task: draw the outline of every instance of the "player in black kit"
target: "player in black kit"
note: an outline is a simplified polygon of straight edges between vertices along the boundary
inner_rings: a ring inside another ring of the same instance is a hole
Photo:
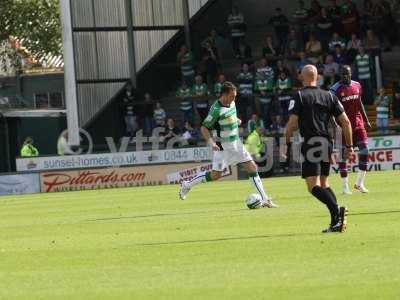
[[[304,88],[299,91],[291,101],[289,107],[289,111],[290,117],[287,125],[285,134],[286,144],[290,144],[293,131],[299,128],[301,135],[304,139],[301,150],[303,156],[302,169],[302,176],[306,181],[309,192],[328,207],[331,217],[331,222],[329,227],[323,231],[324,233],[333,232],[345,232],[347,224],[347,208],[338,206],[336,197],[333,191],[329,186],[328,179],[330,168],[330,160],[332,152],[332,138],[329,132],[329,128],[335,119],[342,128],[345,137],[346,147],[346,156],[353,151],[351,126],[348,118],[342,106],[337,97],[328,91],[322,90],[317,87],[318,73],[316,67],[312,65],[306,65],[302,70],[301,74]]]

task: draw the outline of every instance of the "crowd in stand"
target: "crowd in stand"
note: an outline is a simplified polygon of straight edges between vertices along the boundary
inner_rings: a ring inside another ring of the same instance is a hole
[[[242,130],[250,132],[261,126],[267,132],[280,132],[288,119],[288,106],[293,94],[300,86],[299,73],[305,64],[316,64],[320,77],[318,86],[327,89],[339,79],[340,66],[346,64],[352,66],[354,78],[363,85],[363,104],[375,104],[377,108],[377,127],[386,133],[391,102],[396,101],[400,103],[400,89],[393,100],[382,90],[376,92],[375,75],[376,61],[381,61],[381,50],[389,51],[397,41],[397,31],[389,2],[384,0],[365,0],[360,10],[351,0],[337,1],[331,0],[327,6],[323,6],[316,0],[306,3],[300,0],[292,16],[287,16],[281,8],[276,8],[273,16],[266,21],[269,30],[265,35],[261,57],[253,57],[253,50],[246,40],[247,27],[244,16],[237,7],[233,7],[226,24],[229,38],[225,38],[222,34],[213,29],[199,46],[200,57],[195,57],[194,53],[183,44],[177,55],[177,65],[181,73],[181,79],[175,95],[180,101],[181,116],[178,124],[170,118],[159,102],[154,101],[148,92],[139,106],[134,105],[133,96],[128,90],[122,105],[126,124],[126,134],[133,137],[138,129],[142,128],[145,135],[150,135],[154,127],[165,127],[165,140],[179,136],[194,145],[200,136],[197,129],[207,115],[209,107],[220,95],[222,83],[227,80],[234,82],[238,88],[236,103],[239,118],[242,120]],[[241,67],[237,74],[226,74],[221,62],[226,53],[225,49],[227,44],[231,45],[233,57]],[[396,105],[395,117],[400,117],[400,105]]]

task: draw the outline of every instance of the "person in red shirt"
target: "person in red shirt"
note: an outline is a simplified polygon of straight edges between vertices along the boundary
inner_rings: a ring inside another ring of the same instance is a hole
[[[354,33],[358,34],[360,29],[359,20],[359,14],[355,5],[352,0],[348,0],[346,1],[348,2],[343,5],[344,11],[344,13],[341,20],[343,28],[344,33],[348,39],[352,36],[350,35]]]
[[[367,194],[369,189],[365,188],[364,181],[368,164],[368,140],[367,132],[365,128],[365,124],[371,129],[371,125],[369,121],[362,102],[362,87],[360,83],[350,79],[352,75],[350,66],[346,65],[343,65],[340,72],[341,80],[332,86],[331,90],[339,99],[342,104],[347,115],[351,123],[354,145],[357,146],[359,150],[358,154],[359,164],[359,168],[356,182],[353,188]],[[343,194],[352,194],[349,188],[347,166],[346,160],[342,160],[339,164],[339,168],[340,174],[343,180]],[[346,147],[352,147],[353,145],[346,145]]]

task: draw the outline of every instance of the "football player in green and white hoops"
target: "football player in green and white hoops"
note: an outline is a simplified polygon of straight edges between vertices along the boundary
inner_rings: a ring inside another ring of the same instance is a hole
[[[192,187],[198,184],[217,180],[221,178],[224,169],[230,165],[243,164],[249,175],[250,181],[262,198],[264,207],[273,208],[278,207],[266,193],[264,190],[262,182],[257,172],[257,167],[251,156],[245,148],[239,136],[239,126],[241,121],[237,117],[235,102],[237,91],[235,85],[229,82],[225,82],[222,87],[220,98],[212,105],[206,118],[202,123],[201,132],[208,145],[212,148],[213,152],[212,171],[202,173],[190,180],[182,182],[179,194],[180,198],[184,200]],[[217,130],[217,135],[216,142],[211,136],[211,130]]]

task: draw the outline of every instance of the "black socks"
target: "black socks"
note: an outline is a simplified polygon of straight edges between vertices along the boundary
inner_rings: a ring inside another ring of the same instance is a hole
[[[339,211],[335,194],[334,193],[330,188],[325,189],[319,186],[314,186],[311,192],[314,197],[315,197],[327,206],[330,212],[331,218],[331,225],[335,225],[338,221],[339,215]]]
[[[329,186],[328,188],[325,189],[331,194],[331,195],[335,203],[337,204],[337,199],[333,191]]]

